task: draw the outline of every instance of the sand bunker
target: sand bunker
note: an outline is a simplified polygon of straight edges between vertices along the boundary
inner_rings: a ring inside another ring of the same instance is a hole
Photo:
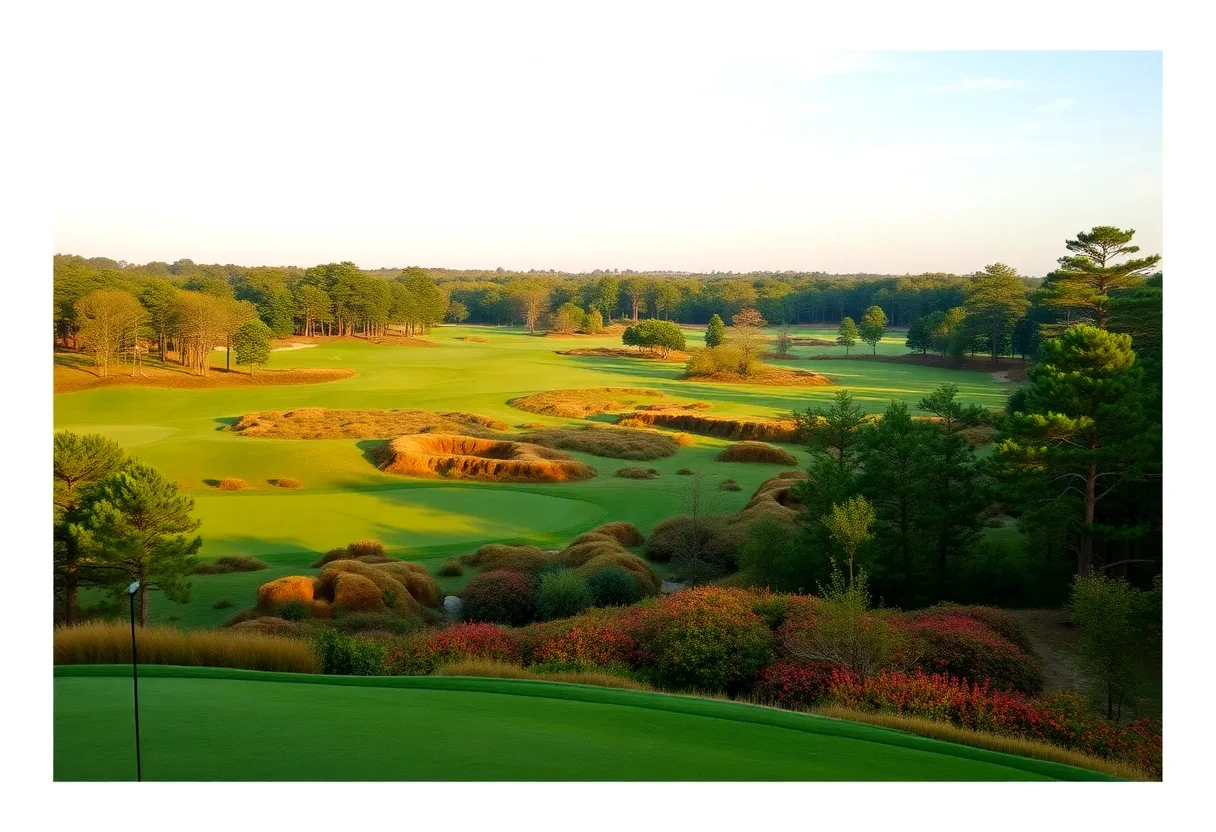
[[[421,477],[463,478],[515,482],[553,482],[587,479],[596,476],[596,469],[575,460],[566,453],[534,444],[468,436],[424,433],[398,437],[390,442],[383,453],[382,470],[390,473]]]

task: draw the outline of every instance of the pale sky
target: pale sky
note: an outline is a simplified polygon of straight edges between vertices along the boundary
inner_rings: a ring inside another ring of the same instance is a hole
[[[562,31],[510,27],[508,18],[418,18],[407,28],[310,12],[290,16],[250,13],[239,28],[201,17],[164,39],[111,25],[104,39],[91,37],[88,17],[63,38],[77,68],[56,89],[55,251],[141,262],[163,260],[279,265],[351,260],[366,268],[405,266],[520,269],[821,270],[831,272],[971,272],[1001,260],[1032,276],[1051,270],[1066,238],[1100,223],[1135,229],[1143,251],[1161,253],[1162,193],[1161,57],[1159,52],[814,52],[800,34],[775,28],[765,40],[732,43],[730,26],[702,30],[580,25]]]

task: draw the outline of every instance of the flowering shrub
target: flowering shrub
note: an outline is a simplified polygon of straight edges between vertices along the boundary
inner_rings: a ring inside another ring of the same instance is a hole
[[[461,597],[464,604],[465,615],[469,620],[514,625],[522,625],[533,619],[535,611],[534,588],[532,579],[523,573],[507,570],[491,570],[477,575],[470,581]]]
[[[773,592],[768,589],[750,591],[752,610],[763,619],[769,628],[775,631],[788,621],[796,619],[809,623],[819,602],[817,597]]]
[[[964,605],[942,602],[926,609],[924,613],[943,613],[963,616],[977,620],[1009,641],[1025,652],[1030,653],[1033,649],[1027,633],[1015,617],[1007,611],[994,607],[974,605]]]
[[[385,658],[385,672],[389,675],[421,675],[430,673],[443,664],[468,659],[478,659],[509,662],[520,661],[520,648],[512,631],[498,625],[486,623],[460,623],[444,628],[420,633],[395,646]]]
[[[942,674],[927,674],[919,670],[914,673],[882,673],[862,681],[838,670],[831,673],[828,696],[835,704],[864,711],[892,712],[948,723],[975,730],[1042,741],[1095,756],[1134,763],[1150,773],[1161,775],[1161,729],[1145,719],[1122,729],[1091,712],[1080,694],[1057,694],[1034,701],[1015,691],[995,690],[986,682],[971,682]]]
[[[630,610],[626,628],[638,641],[637,664],[658,686],[675,689],[694,689],[710,692],[735,691],[750,688],[759,669],[772,657],[773,637],[763,620],[752,611],[751,597],[744,591],[711,587],[700,587],[674,593]]]
[[[599,667],[628,666],[634,658],[637,650],[637,642],[632,636],[625,632],[613,621],[600,617],[587,616],[572,620],[567,627],[558,632],[540,635],[530,649],[530,661],[553,666],[582,667],[594,666]]]
[[[927,610],[904,617],[903,628],[917,639],[920,653],[918,665],[927,672],[959,677],[977,682],[988,680],[994,688],[1009,689],[1031,694],[1041,691],[1043,683],[1042,669],[1034,658],[977,618],[950,611]]]
[[[761,669],[753,694],[758,700],[791,709],[804,708],[817,702],[827,695],[831,687],[833,668],[823,663],[799,664],[788,662],[779,662]]]

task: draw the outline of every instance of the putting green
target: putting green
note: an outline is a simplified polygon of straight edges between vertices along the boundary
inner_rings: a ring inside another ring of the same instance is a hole
[[[372,678],[300,676],[207,668],[146,667],[139,679],[143,776],[149,780],[299,781],[478,780],[602,781],[1011,780],[1107,780],[1105,776],[1072,767],[946,743],[864,725],[722,701],[533,681],[431,677]],[[118,666],[74,666],[55,669],[54,729],[54,777],[56,781],[134,779],[130,668]]]
[[[221,599],[246,607],[260,582],[305,568],[318,552],[358,539],[379,538],[397,555],[414,559],[465,553],[488,541],[525,540],[556,546],[608,519],[635,523],[646,533],[661,519],[683,512],[690,481],[676,472],[684,467],[702,471],[718,511],[741,509],[758,484],[783,468],[779,466],[718,462],[713,458],[728,442],[701,437],[671,457],[644,463],[661,471],[658,480],[626,481],[611,474],[631,462],[574,454],[600,472],[594,480],[528,485],[419,479],[383,474],[368,459],[375,442],[348,440],[280,440],[243,437],[223,430],[246,412],[300,408],[411,408],[478,413],[516,426],[528,421],[567,426],[581,421],[523,413],[505,404],[512,397],[554,389],[611,386],[644,387],[712,404],[712,414],[740,417],[772,417],[828,402],[839,387],[769,387],[680,381],[683,364],[645,360],[562,356],[556,351],[579,347],[620,346],[620,338],[533,338],[517,330],[488,327],[439,327],[428,336],[438,348],[380,345],[358,340],[329,341],[314,348],[275,352],[271,367],[347,367],[356,376],[322,384],[188,389],[113,386],[56,395],[54,405],[55,428],[106,434],[173,479],[195,499],[205,558],[251,553],[284,571],[195,577],[195,600],[185,607],[153,599],[152,616],[158,622],[178,618],[183,626],[215,626],[231,613],[210,606]],[[881,411],[893,398],[913,404],[942,381],[958,384],[962,400],[999,408],[1011,388],[985,373],[879,362],[805,360],[812,354],[844,354],[840,347],[796,347],[803,359],[780,363],[831,375],[869,411]],[[222,477],[241,477],[250,488],[239,492],[218,492],[212,485]],[[880,353],[904,353],[902,333],[879,344]],[[835,338],[833,330],[803,327],[793,334]],[[292,477],[304,485],[299,489],[277,489],[269,482]],[[728,477],[740,483],[739,491],[717,491],[717,484]],[[701,344],[701,332],[686,331],[691,347]],[[487,339],[486,344],[457,340],[472,335]]]

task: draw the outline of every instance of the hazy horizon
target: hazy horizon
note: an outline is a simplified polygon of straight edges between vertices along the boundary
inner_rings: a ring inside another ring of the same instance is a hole
[[[692,272],[817,271],[839,274],[971,273],[1000,260],[1029,276],[1043,276],[1065,252],[1064,241],[1098,224],[1134,229],[1142,252],[1162,253],[1161,52],[935,52],[811,53],[781,47],[706,54],[689,41],[648,49],[642,32],[628,61],[604,58],[573,43],[503,43],[484,32],[417,32],[407,53],[388,51],[382,32],[355,46],[335,38],[333,61],[288,66],[291,37],[261,43],[255,58],[241,52],[230,65],[167,61],[154,79],[146,77],[147,60],[172,53],[172,44],[147,44],[137,60],[115,48],[115,58],[62,94],[61,106],[85,123],[111,112],[120,93],[122,110],[142,114],[138,129],[100,130],[60,151],[54,247],[62,252],[122,260],[304,266],[349,259],[367,270],[414,264],[459,270],[656,271]],[[235,47],[258,34],[221,32]]]

